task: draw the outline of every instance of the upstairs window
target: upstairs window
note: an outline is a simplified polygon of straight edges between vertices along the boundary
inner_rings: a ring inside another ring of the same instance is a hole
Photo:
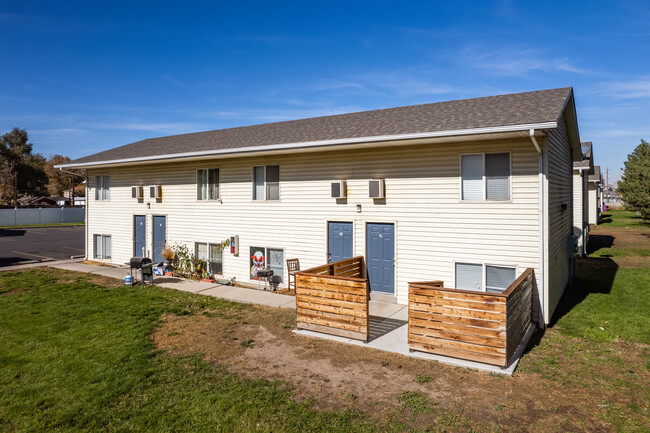
[[[253,200],[279,200],[279,167],[277,164],[272,166],[253,166],[253,181],[252,190]]]
[[[217,200],[219,197],[219,169],[199,169],[197,172],[197,200]]]
[[[110,176],[106,175],[96,175],[95,178],[95,200],[109,200],[110,196]]]
[[[493,153],[489,154],[461,155],[461,164],[462,200],[467,201],[505,201],[510,200],[510,153]]]

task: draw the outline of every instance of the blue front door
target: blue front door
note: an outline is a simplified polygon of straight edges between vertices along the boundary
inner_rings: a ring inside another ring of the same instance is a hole
[[[371,291],[387,293],[394,294],[394,224],[372,223],[367,223],[367,273]]]
[[[134,244],[134,248],[133,257],[144,257],[145,255],[144,250],[146,246],[146,216],[142,215],[136,215],[134,218],[134,235],[133,240]]]
[[[328,262],[334,262],[354,257],[353,256],[353,224],[348,222],[328,222]]]
[[[166,216],[154,216],[153,219],[153,261],[158,262],[163,261],[161,253],[165,246],[166,242]]]

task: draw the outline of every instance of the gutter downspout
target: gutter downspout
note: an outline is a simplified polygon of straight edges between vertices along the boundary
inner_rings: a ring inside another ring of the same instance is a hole
[[[539,275],[539,298],[540,308],[538,320],[538,326],[543,329],[545,321],[544,302],[545,287],[544,274],[545,270],[544,237],[544,191],[543,187],[544,183],[543,153],[535,135],[535,129],[530,128],[529,132],[530,138],[538,154],[538,178],[539,200],[538,206],[539,210],[539,266],[540,270]]]

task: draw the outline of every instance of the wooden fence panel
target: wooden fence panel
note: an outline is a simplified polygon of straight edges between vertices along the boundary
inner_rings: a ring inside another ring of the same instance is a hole
[[[369,285],[367,280],[356,276],[363,275],[363,257],[357,257],[296,273],[296,300],[297,328],[326,333],[364,341],[368,340],[368,315]]]
[[[476,361],[505,367],[524,336],[532,317],[532,295],[534,279],[532,269],[528,269],[503,293],[491,293],[459,290],[443,288],[441,282],[421,282],[409,284],[409,306],[408,341],[410,349]]]

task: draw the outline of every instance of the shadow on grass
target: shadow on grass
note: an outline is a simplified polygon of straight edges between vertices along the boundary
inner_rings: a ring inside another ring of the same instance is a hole
[[[553,327],[560,319],[566,315],[591,294],[595,293],[604,294],[610,294],[616,274],[618,270],[618,266],[611,258],[581,258],[577,260],[578,274],[572,284],[564,293],[554,313],[549,326]]]
[[[615,237],[610,235],[593,235],[592,233],[589,237],[587,248],[587,254],[590,255],[596,251],[603,248],[611,248],[614,242]]]

